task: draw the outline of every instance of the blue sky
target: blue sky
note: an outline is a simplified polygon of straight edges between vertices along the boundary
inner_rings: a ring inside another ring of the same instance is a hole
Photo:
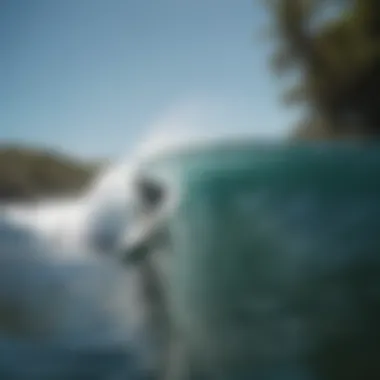
[[[187,112],[181,113],[180,109],[198,109],[198,119],[215,129],[260,132],[273,137],[284,131],[295,114],[281,107],[278,97],[283,84],[270,72],[267,63],[270,46],[259,37],[268,17],[258,0],[1,0],[0,14],[0,141],[28,143],[56,148],[85,157],[116,156],[130,150],[159,119],[162,125],[166,117],[180,125]]]

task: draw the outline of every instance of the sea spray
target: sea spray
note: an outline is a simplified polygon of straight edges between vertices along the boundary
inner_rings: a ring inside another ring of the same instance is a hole
[[[140,141],[130,149],[126,149],[127,154],[104,168],[80,197],[73,199],[59,199],[28,205],[11,205],[5,207],[7,216],[16,222],[34,230],[39,234],[51,241],[62,246],[79,247],[93,247],[102,246],[103,241],[107,241],[104,248],[108,250],[114,246],[109,241],[116,241],[127,227],[131,193],[135,172],[143,161],[173,149],[181,149],[191,146],[199,146],[217,141],[258,137],[268,138],[273,136],[266,129],[251,124],[249,128],[235,124],[235,117],[224,104],[230,104],[237,99],[224,99],[203,94],[194,94],[182,98],[152,120],[142,131]],[[275,137],[280,137],[281,133],[277,133]]]

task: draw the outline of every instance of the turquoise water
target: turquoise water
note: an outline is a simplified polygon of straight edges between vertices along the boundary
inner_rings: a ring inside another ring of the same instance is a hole
[[[112,379],[116,380],[135,379],[149,379],[137,364],[137,358],[132,355],[126,347],[112,347],[108,349],[98,350],[73,350],[46,346],[18,343],[8,340],[0,339],[0,377],[4,379],[25,380],[23,379],[38,380],[105,380]]]
[[[321,145],[261,145],[248,142],[240,145],[222,144],[211,147],[172,152],[146,164],[141,173],[167,190],[170,198],[171,190],[175,204],[166,218],[167,232],[166,259],[171,265],[168,271],[172,316],[188,349],[210,376],[219,380],[258,379],[281,380],[285,379],[322,380],[372,379],[380,378],[380,292],[380,151],[378,145],[331,144]]]

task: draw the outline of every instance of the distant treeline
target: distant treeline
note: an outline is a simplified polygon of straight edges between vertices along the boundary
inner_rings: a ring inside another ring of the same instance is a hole
[[[6,146],[0,146],[0,201],[9,200],[31,200],[43,197],[65,196],[78,193],[86,187],[94,177],[99,170],[101,165],[100,163],[83,162],[52,151],[33,149],[24,147]]]

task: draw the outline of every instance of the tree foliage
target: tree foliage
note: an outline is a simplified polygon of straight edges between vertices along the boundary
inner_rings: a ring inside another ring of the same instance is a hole
[[[309,123],[303,123],[303,129],[312,129],[322,135],[339,136],[354,134],[365,136],[372,136],[380,133],[380,2],[375,0],[270,0],[265,2],[269,9],[277,43],[276,51],[272,58],[273,67],[277,73],[284,74],[294,69],[301,73],[300,79],[294,88],[290,88],[285,95],[285,99],[288,104],[299,104],[303,101],[307,106]]]

